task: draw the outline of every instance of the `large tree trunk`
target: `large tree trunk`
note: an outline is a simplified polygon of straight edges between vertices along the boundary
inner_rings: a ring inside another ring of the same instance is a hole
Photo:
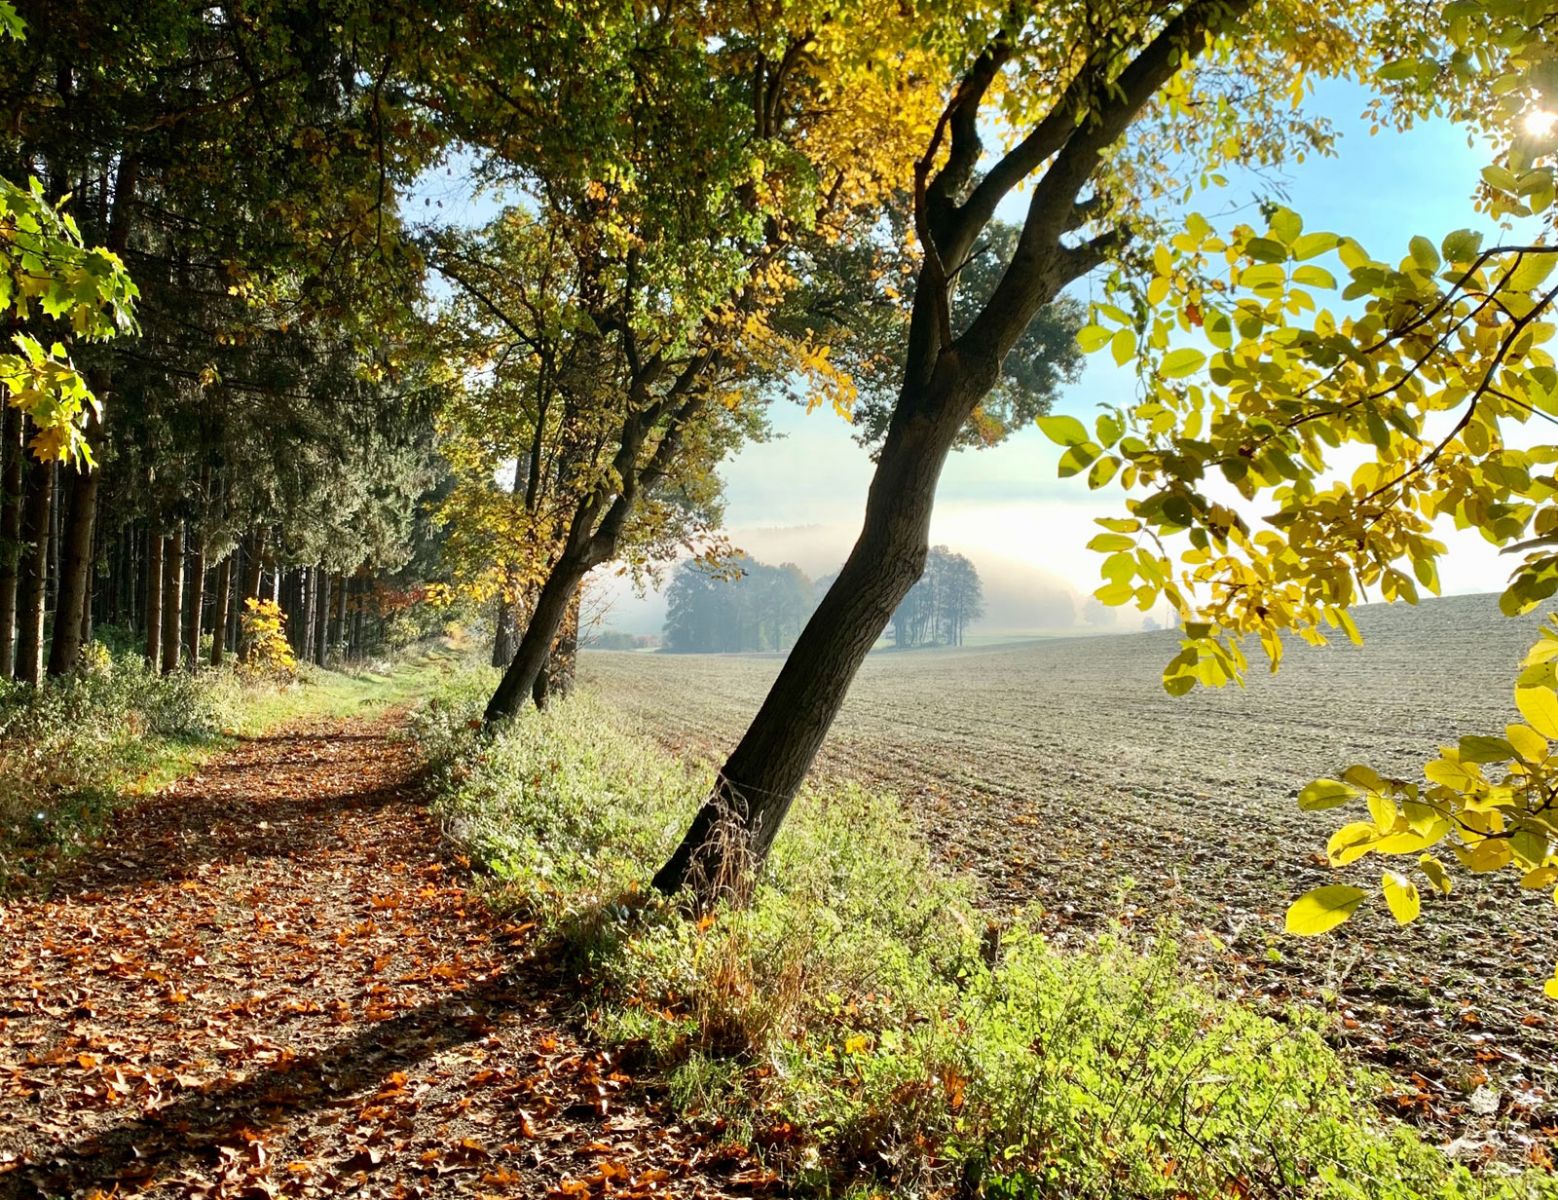
[[[976,372],[950,354],[942,361],[924,396],[902,398],[871,484],[862,532],[838,576],[804,628],[754,720],[720,772],[716,785],[675,852],[654,878],[654,886],[668,895],[690,886],[703,903],[725,894],[741,894],[764,859],[844,700],[856,672],[923,571],[936,486],[945,460],[969,411],[995,380],[994,363]]]
[[[63,526],[58,595],[48,669],[50,676],[60,676],[73,671],[80,653],[84,610],[89,603],[91,573],[93,565],[93,537],[101,470],[82,466],[71,475],[68,513]]]
[[[572,551],[559,559],[540,592],[520,643],[485,712],[484,721],[489,724],[515,717],[527,699],[533,696],[537,678],[545,668],[558,632],[590,566],[583,551]]]
[[[505,670],[513,660],[516,650],[516,635],[515,607],[505,590],[498,598],[495,616],[495,631],[491,662],[492,667]]]
[[[161,650],[161,670],[164,675],[177,671],[180,661],[183,614],[182,608],[185,572],[185,536],[183,522],[178,522],[166,546],[163,564],[163,592]]]
[[[8,404],[0,404],[0,678],[10,678],[14,672],[19,570],[22,551],[21,536],[24,466],[26,457],[21,410]]]
[[[152,525],[148,527],[146,535],[147,545],[145,603],[145,621],[146,633],[145,656],[148,667],[157,671],[161,661],[162,614],[164,587],[165,536]]]
[[[44,632],[55,474],[52,463],[30,459],[27,465],[21,534],[23,549],[20,568],[18,626],[15,679],[36,685],[43,680]]]
[[[545,709],[551,699],[565,699],[573,690],[576,674],[582,589],[576,588],[543,669],[537,675],[532,690],[532,699],[537,709]]]

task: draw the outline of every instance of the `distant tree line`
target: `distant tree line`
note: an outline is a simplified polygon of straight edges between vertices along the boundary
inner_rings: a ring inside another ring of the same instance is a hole
[[[679,566],[668,591],[668,610],[662,645],[669,652],[732,652],[782,650],[792,644],[815,606],[813,581],[794,563],[773,566],[742,557],[715,563],[692,560]]]
[[[668,607],[662,642],[665,651],[683,653],[722,653],[780,651],[792,645],[834,577],[828,575],[814,582],[793,562],[772,566],[743,556],[716,562],[689,560],[678,567],[667,593]],[[931,549],[924,574],[892,617],[891,634],[898,648],[962,644],[967,627],[984,613],[980,577],[969,559],[942,546]]]
[[[890,633],[897,648],[911,648],[935,645],[962,646],[967,627],[984,613],[981,581],[972,561],[940,545],[930,549],[924,573],[895,611],[890,622]]]

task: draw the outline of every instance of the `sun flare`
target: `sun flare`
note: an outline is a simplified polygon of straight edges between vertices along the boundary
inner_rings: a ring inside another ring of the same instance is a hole
[[[1558,113],[1544,109],[1532,111],[1526,115],[1523,122],[1525,131],[1528,135],[1535,137],[1544,137],[1554,132],[1558,125]]]

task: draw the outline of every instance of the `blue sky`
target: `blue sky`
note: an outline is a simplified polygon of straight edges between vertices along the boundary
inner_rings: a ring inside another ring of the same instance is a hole
[[[990,605],[987,629],[1013,631],[1052,629],[1071,619],[1054,604],[1056,593],[1068,594],[1077,613],[1097,583],[1098,560],[1084,545],[1097,532],[1094,517],[1120,514],[1121,494],[1113,489],[1090,493],[1081,480],[1056,478],[1057,451],[1034,429],[1026,429],[996,449],[960,452],[948,463],[939,492],[932,538],[972,557],[985,579]],[[1332,84],[1321,87],[1315,106],[1334,121],[1339,136],[1334,157],[1312,156],[1277,180],[1309,229],[1328,229],[1355,236],[1375,257],[1392,261],[1405,255],[1409,236],[1421,232],[1435,241],[1454,229],[1481,224],[1468,199],[1489,152],[1446,123],[1430,123],[1402,134],[1386,129],[1372,136],[1362,114],[1368,94],[1353,85]],[[727,528],[735,543],[766,562],[793,561],[816,576],[835,569],[857,533],[872,466],[844,421],[825,407],[811,413],[780,401],[770,413],[776,439],[747,447],[721,468],[727,491]],[[1451,535],[1452,556],[1440,572],[1446,592],[1490,591],[1501,587],[1509,566],[1476,536]],[[1056,410],[1086,417],[1098,404],[1119,404],[1135,394],[1135,378],[1104,355],[1089,356],[1083,379],[1064,394]],[[461,163],[447,174],[426,180],[417,197],[421,211],[458,224],[488,219],[496,207],[489,198],[472,199]],[[602,581],[614,598],[610,625],[635,632],[657,632],[664,610],[659,596],[635,597],[617,581]],[[1235,179],[1230,187],[1206,194],[1198,204],[1210,215],[1251,199],[1252,186]],[[1118,615],[1119,628],[1136,628],[1141,616],[1132,609]],[[1022,198],[1014,197],[1004,217],[1020,220]]]
[[[1121,494],[1114,489],[1090,493],[1081,480],[1056,478],[1057,450],[1034,429],[1029,428],[995,449],[961,451],[948,463],[939,491],[932,538],[970,556],[981,570],[991,602],[987,628],[1014,631],[1053,628],[1053,614],[1037,600],[1056,588],[1068,589],[1080,603],[1098,584],[1098,558],[1084,546],[1097,531],[1092,519],[1121,513]],[[1402,133],[1386,130],[1372,136],[1362,113],[1368,95],[1352,85],[1328,85],[1317,95],[1318,107],[1334,120],[1339,134],[1336,157],[1310,157],[1282,179],[1290,206],[1303,215],[1307,229],[1328,229],[1353,235],[1376,257],[1392,262],[1406,254],[1409,236],[1421,232],[1436,241],[1451,230],[1480,224],[1468,198],[1489,156],[1485,147],[1469,146],[1465,132],[1441,122]],[[793,560],[814,575],[834,569],[858,530],[872,467],[843,420],[824,408],[808,415],[797,406],[777,405],[771,419],[780,439],[746,448],[722,468],[728,497],[727,526],[736,543],[765,561]],[[1509,567],[1479,538],[1457,534],[1441,574],[1446,592],[1479,592],[1500,588]],[[1135,377],[1105,355],[1089,356],[1083,379],[1065,393],[1056,410],[1086,417],[1098,404],[1121,403],[1135,394]],[[616,627],[648,632],[657,629],[663,609],[656,596],[640,600],[619,592],[610,622]],[[1209,214],[1249,195],[1235,184],[1203,198]],[[1121,629],[1138,627],[1141,614],[1127,609],[1116,617]],[[1035,596],[1033,614],[1025,612],[1025,595]]]

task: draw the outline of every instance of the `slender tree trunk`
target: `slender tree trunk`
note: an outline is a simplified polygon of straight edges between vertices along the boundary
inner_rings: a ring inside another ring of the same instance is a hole
[[[527,698],[533,697],[537,678],[546,666],[554,641],[579,588],[591,565],[580,551],[564,554],[556,564],[538,595],[529,621],[514,656],[487,707],[484,719],[488,724],[515,717]]]
[[[226,556],[218,569],[216,595],[213,611],[212,646],[210,662],[214,668],[222,665],[227,639],[234,561],[237,556],[236,549]]]
[[[994,382],[996,363],[979,372],[944,362],[931,382],[928,396],[904,398],[884,445],[870,489],[862,532],[839,574],[800,635],[750,727],[719,773],[716,785],[675,852],[654,878],[654,886],[669,895],[688,885],[704,903],[728,891],[740,894],[764,859],[845,698],[856,671],[922,573],[928,553],[930,520],[938,478],[958,431],[974,403]]]
[[[198,670],[200,656],[200,643],[203,630],[203,612],[205,589],[206,561],[206,545],[204,536],[200,535],[197,539],[190,566],[189,605],[186,624],[187,630],[187,655],[186,664],[191,671]]]
[[[101,537],[94,531],[92,551],[89,560],[90,565],[86,579],[86,593],[81,606],[78,646],[78,656],[79,648],[89,646],[93,639],[96,565],[101,555]]]
[[[319,610],[313,621],[317,635],[315,640],[316,662],[323,667],[330,662],[330,614],[333,610],[330,604],[330,572],[322,567],[318,567],[319,582],[315,589],[315,608]]]
[[[146,642],[145,655],[148,666],[154,670],[159,669],[161,657],[162,616],[164,581],[165,536],[149,524],[146,536],[147,544],[146,564],[145,609]]]
[[[26,454],[21,410],[8,404],[0,404],[0,678],[9,678],[14,674],[19,572],[22,553],[22,521],[24,469]]]
[[[174,672],[180,666],[181,639],[183,624],[182,610],[185,572],[185,535],[183,522],[179,521],[166,546],[163,565],[162,648],[161,670],[164,675]]]
[[[93,553],[94,528],[102,469],[84,465],[63,478],[70,478],[68,515],[64,522],[60,561],[60,574],[52,642],[47,671],[52,676],[61,676],[73,670],[80,655],[83,625],[90,619],[84,613],[89,603]],[[89,436],[100,427],[94,419],[89,426]]]
[[[332,621],[331,634],[331,643],[343,661],[347,658],[346,636],[347,602],[351,584],[350,574],[343,573],[337,577],[335,592],[335,615]]]
[[[15,671],[15,679],[36,685],[43,680],[45,615],[53,513],[55,472],[52,464],[31,459],[27,466],[26,493],[23,507],[21,537],[23,544],[19,584],[18,632]]]

